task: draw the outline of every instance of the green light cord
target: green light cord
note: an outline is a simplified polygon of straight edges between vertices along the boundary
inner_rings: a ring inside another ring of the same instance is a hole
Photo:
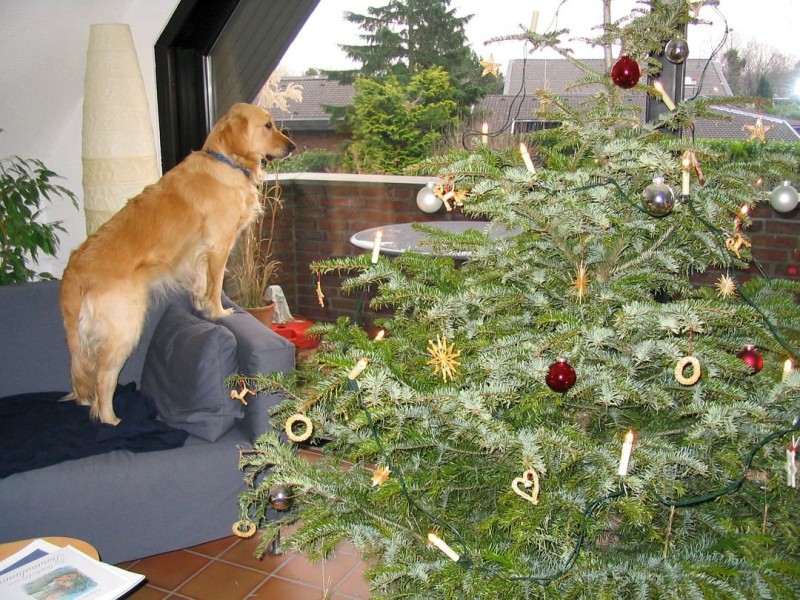
[[[765,325],[768,329],[777,343],[796,361],[800,355],[788,342],[780,333],[772,321],[766,314],[744,291],[739,280],[729,261],[725,266],[727,275],[733,280],[736,285],[737,292],[744,302],[756,311],[761,317]],[[726,239],[725,232],[714,226],[708,222],[697,212],[690,199],[686,204],[694,216],[713,234],[715,239],[720,246],[722,256],[730,257],[730,252],[727,248],[722,240]],[[764,274],[765,280],[770,278]],[[763,269],[760,269],[763,274]]]
[[[656,496],[657,501],[664,506],[675,507],[687,507],[699,505],[716,499],[722,496],[732,494],[738,491],[742,486],[750,469],[753,460],[756,453],[768,443],[800,429],[800,418],[798,418],[790,428],[785,429],[773,432],[762,439],[755,446],[746,456],[743,466],[741,475],[736,479],[723,488],[701,496],[678,500],[669,500]]]

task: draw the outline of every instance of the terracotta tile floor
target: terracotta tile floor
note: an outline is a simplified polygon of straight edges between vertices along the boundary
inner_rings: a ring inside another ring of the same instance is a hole
[[[345,600],[366,599],[370,597],[369,589],[362,576],[363,565],[354,549],[346,544],[340,545],[333,559],[313,565],[301,554],[290,552],[278,555],[267,553],[259,560],[253,554],[260,541],[259,535],[249,539],[241,539],[233,536],[193,547],[124,563],[121,567],[146,576],[146,583],[126,598],[133,600],[189,599],[194,600]]]
[[[146,576],[145,583],[129,596],[125,600],[242,600],[350,600],[369,599],[369,588],[362,576],[364,566],[354,548],[344,543],[339,546],[334,557],[322,563],[312,564],[300,553],[290,552],[278,555],[267,553],[259,560],[253,555],[262,538],[258,535],[245,540],[232,536],[197,546],[128,562],[118,566]],[[300,447],[300,454],[311,460],[319,460],[320,454],[316,448]]]

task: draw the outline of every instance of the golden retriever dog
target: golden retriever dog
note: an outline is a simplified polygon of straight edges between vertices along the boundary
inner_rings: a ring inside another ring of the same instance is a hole
[[[275,125],[269,112],[250,104],[236,104],[214,125],[201,151],[196,151],[131,200],[72,253],[62,279],[60,301],[71,358],[72,392],[66,397],[89,407],[92,418],[108,424],[119,424],[112,402],[119,372],[137,344],[145,319],[150,293],[181,286],[191,291],[195,306],[213,320],[229,313],[220,305],[225,265],[239,232],[258,216],[262,209],[255,186],[261,178],[261,161],[287,157],[296,147]]]

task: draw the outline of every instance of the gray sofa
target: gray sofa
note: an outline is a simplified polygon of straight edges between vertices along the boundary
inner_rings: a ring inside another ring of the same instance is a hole
[[[177,294],[153,302],[140,343],[120,375],[120,383],[135,382],[148,397],[162,396],[155,403],[172,426],[193,431],[181,447],[150,452],[112,451],[9,475],[0,480],[0,542],[43,536],[66,536],[82,539],[94,545],[104,561],[112,564],[191,546],[230,535],[232,525],[238,518],[238,493],[244,488],[243,475],[238,468],[239,449],[269,428],[268,412],[281,398],[265,393],[248,397],[246,407],[223,389],[225,376],[233,361],[234,371],[245,373],[280,371],[287,372],[294,368],[295,347],[240,309],[213,324],[196,316],[186,295]],[[59,281],[0,286],[0,398],[33,392],[70,390],[69,359],[58,302]],[[192,409],[195,398],[205,395],[219,404]],[[211,333],[198,342],[196,335],[180,338],[187,327]],[[185,396],[177,405],[171,403],[169,385],[180,385],[176,393]]]

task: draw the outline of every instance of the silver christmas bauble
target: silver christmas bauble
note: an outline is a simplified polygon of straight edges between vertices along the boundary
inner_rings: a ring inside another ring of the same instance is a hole
[[[798,192],[794,189],[789,181],[785,181],[773,190],[770,195],[770,201],[771,205],[776,211],[784,213],[792,211],[798,204]]]
[[[293,499],[292,490],[290,486],[280,483],[269,488],[269,503],[275,510],[282,511],[289,510],[293,503]]]
[[[434,192],[432,183],[429,183],[418,192],[416,198],[417,205],[422,212],[429,213],[433,213],[439,210],[443,204],[443,202]]]
[[[663,217],[671,212],[675,203],[675,198],[673,190],[665,184],[662,177],[656,177],[650,185],[646,187],[643,193],[643,199],[642,204],[647,213],[655,217]]]
[[[688,42],[683,38],[679,36],[675,36],[667,42],[664,51],[665,55],[669,61],[675,64],[681,64],[689,57],[689,49]]]

